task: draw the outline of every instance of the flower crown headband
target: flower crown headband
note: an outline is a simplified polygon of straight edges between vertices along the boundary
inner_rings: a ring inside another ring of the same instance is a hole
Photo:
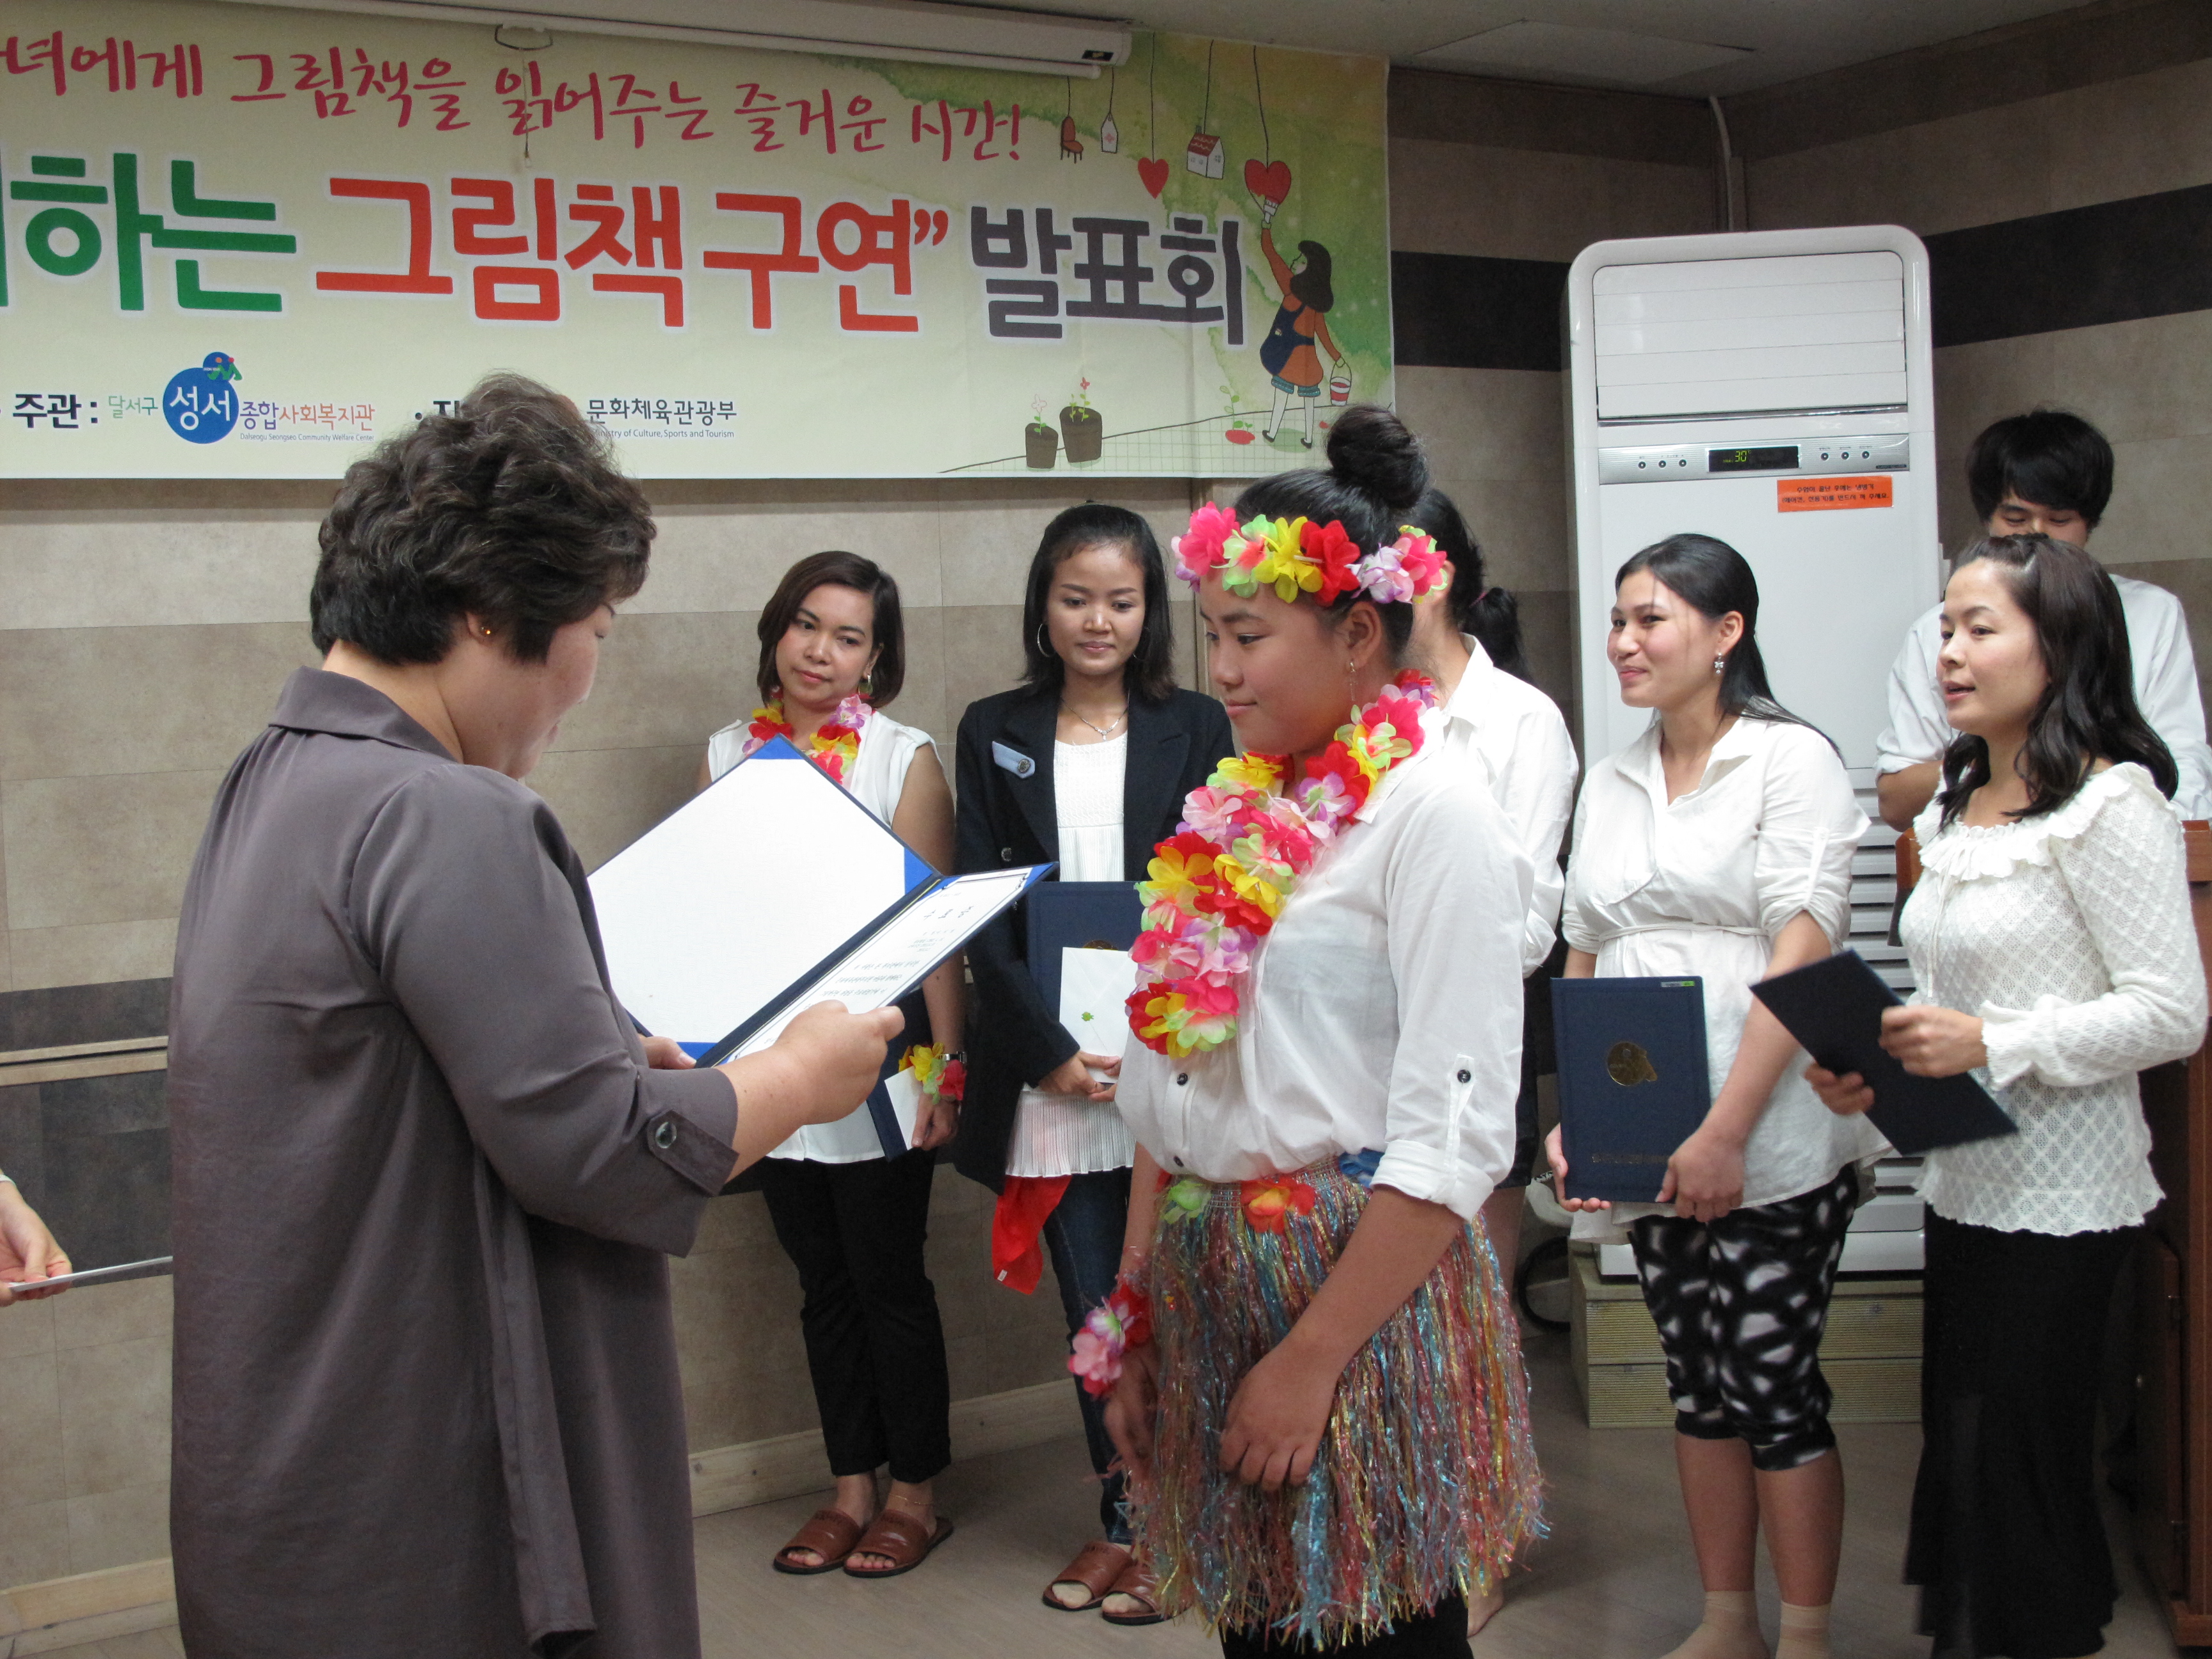
[[[1247,598],[1267,584],[1287,604],[1310,592],[1325,607],[1346,592],[1358,591],[1378,603],[1419,602],[1440,592],[1443,556],[1427,532],[1403,525],[1397,541],[1365,554],[1337,520],[1321,526],[1303,516],[1291,520],[1259,516],[1242,526],[1225,510],[1210,502],[1194,512],[1187,532],[1173,540],[1179,575],[1195,588],[1208,572],[1219,571],[1224,589]]]

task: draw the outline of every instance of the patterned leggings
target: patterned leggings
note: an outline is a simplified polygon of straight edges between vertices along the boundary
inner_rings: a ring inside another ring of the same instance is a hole
[[[1644,1297],[1659,1329],[1678,1432],[1703,1440],[1740,1438],[1749,1443],[1755,1468],[1771,1472],[1797,1468],[1819,1457],[1836,1444],[1826,1415],[1832,1395],[1817,1361],[1838,1261],[1860,1194],[1856,1168],[1847,1165],[1831,1183],[1795,1198],[1735,1211],[1710,1224],[1663,1215],[1635,1221],[1631,1233]]]

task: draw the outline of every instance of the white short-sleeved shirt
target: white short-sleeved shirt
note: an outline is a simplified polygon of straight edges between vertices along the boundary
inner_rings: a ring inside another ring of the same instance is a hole
[[[2184,607],[2176,595],[2154,585],[2111,573],[2126,618],[2136,701],[2146,720],[2166,744],[2178,767],[2179,781],[2173,804],[2184,819],[2212,818],[2212,750],[2209,748],[2201,695]],[[1877,770],[1889,774],[1938,758],[1956,734],[1947,720],[1939,687],[1938,659],[1942,644],[1939,606],[1924,614],[1910,630],[1889,676],[1889,725],[1878,739]]]
[[[926,746],[933,750],[933,740],[922,730],[904,725],[879,712],[872,712],[861,732],[858,750],[842,784],[848,793],[888,825],[896,813],[914,757]],[[770,1157],[829,1163],[855,1163],[883,1157],[882,1145],[868,1106],[864,1103],[848,1116],[829,1123],[804,1126],[769,1153]],[[718,778],[740,760],[750,723],[749,716],[717,732],[708,741],[709,775]]]
[[[1462,635],[1471,660],[1444,708],[1447,719],[1443,750],[1474,768],[1495,799],[1532,863],[1531,904],[1525,923],[1521,957],[1524,975],[1542,965],[1553,947],[1565,884],[1559,853],[1573,808],[1579,763],[1567,726],[1557,706],[1540,689],[1495,666],[1477,638]]]
[[[1668,802],[1657,720],[1635,742],[1591,768],[1577,811],[1562,927],[1570,946],[1595,956],[1597,976],[1702,977],[1711,1087],[1717,1099],[1733,1065],[1752,1001],[1749,986],[1766,974],[1774,939],[1799,913],[1809,915],[1834,945],[1848,933],[1851,858],[1869,822],[1857,805],[1840,759],[1821,733],[1802,725],[1739,717],[1714,746],[1698,787]],[[1883,1144],[1864,1120],[1832,1115],[1804,1080],[1802,1054],[1787,1064],[1745,1149],[1744,1206],[1773,1203],[1814,1190]],[[1615,1222],[1673,1211],[1671,1205],[1614,1205]],[[1577,1226],[1578,1237],[1605,1230],[1601,1221]]]
[[[1231,1042],[1179,1061],[1133,1044],[1118,1094],[1129,1127],[1164,1170],[1222,1183],[1297,1170],[1323,1158],[1379,1148],[1374,1181],[1471,1219],[1512,1164],[1520,1077],[1522,921],[1529,906],[1530,865],[1486,787],[1437,751],[1444,717],[1431,710],[1423,752],[1394,768],[1291,896],[1242,981],[1237,1032]]]

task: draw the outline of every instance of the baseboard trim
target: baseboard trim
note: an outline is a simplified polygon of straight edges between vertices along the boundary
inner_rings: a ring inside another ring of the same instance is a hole
[[[161,1559],[0,1589],[0,1659],[21,1659],[175,1623],[177,1615],[172,1563]],[[693,1514],[700,1516],[825,1489],[830,1481],[823,1436],[812,1431],[700,1451],[690,1457]],[[951,1413],[951,1454],[958,1462],[1039,1444],[1077,1431],[1067,1382],[1053,1382],[954,1402]]]
[[[174,1624],[177,1616],[171,1563],[165,1559],[0,1589],[0,1659],[19,1659]]]
[[[693,1514],[700,1516],[825,1489],[831,1484],[823,1436],[817,1430],[697,1452],[691,1456]],[[951,1455],[959,1461],[1035,1445],[1077,1431],[1066,1382],[1052,1382],[955,1402],[951,1413]]]

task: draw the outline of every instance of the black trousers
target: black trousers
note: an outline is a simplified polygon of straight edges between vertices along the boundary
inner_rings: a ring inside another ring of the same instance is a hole
[[[1472,1653],[1467,1637],[1468,1609],[1463,1597],[1454,1595],[1417,1618],[1401,1621],[1384,1634],[1364,1642],[1353,1642],[1322,1649],[1295,1641],[1285,1643],[1240,1632],[1224,1632],[1220,1639],[1224,1659],[1267,1659],[1271,1656],[1325,1654],[1331,1659],[1465,1659]]]
[[[773,1158],[761,1162],[762,1186],[777,1238],[799,1272],[805,1298],[801,1318],[810,1370],[832,1473],[842,1477],[871,1473],[888,1463],[892,1479],[910,1483],[931,1480],[949,1463],[949,1382],[942,1326],[923,1259],[934,1161],[928,1152],[911,1152],[896,1158],[840,1164]]]
[[[1905,1578],[1922,1588],[1920,1632],[1934,1638],[1936,1659],[2072,1659],[2100,1651],[2118,1592],[2094,1486],[2095,1423],[2107,1316],[2118,1276],[2136,1242],[2137,1228],[2063,1236],[1990,1230],[1930,1215],[1927,1217],[1923,1391],[1923,1450],[1914,1495]]]

